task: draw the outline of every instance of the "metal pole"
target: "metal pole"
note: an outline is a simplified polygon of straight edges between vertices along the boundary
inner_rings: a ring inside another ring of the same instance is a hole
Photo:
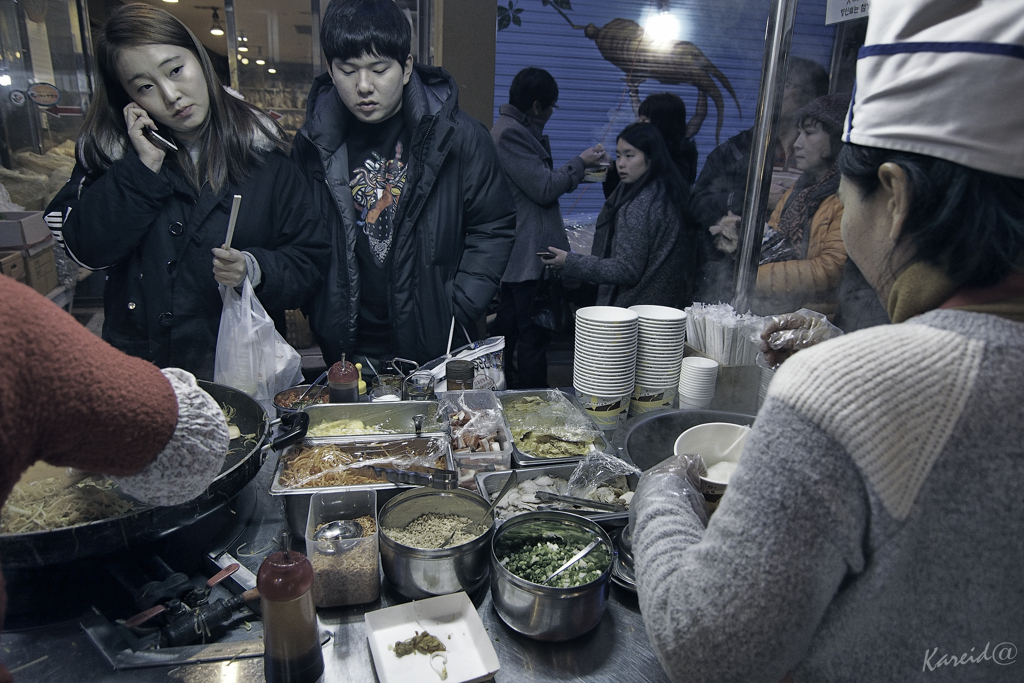
[[[432,35],[433,3],[429,0],[417,0],[417,21],[418,53],[415,60],[422,64],[429,65],[433,65],[432,42]]]
[[[842,66],[843,47],[845,42],[846,30],[848,22],[842,22],[837,25],[834,37],[833,48],[829,72],[829,94],[835,94],[839,81],[839,76]]]
[[[225,22],[225,34],[227,45],[227,55],[231,88],[240,93],[239,78],[238,74],[237,39],[238,34],[236,24],[234,5],[234,0],[224,0]]]
[[[87,0],[77,0],[79,24],[78,29],[81,35],[85,74],[87,81],[87,91],[83,93],[82,100],[83,111],[87,111],[95,90],[94,55],[91,27],[89,16]]]
[[[753,135],[754,139],[744,198],[744,214],[741,219],[741,239],[736,277],[734,307],[737,311],[746,312],[749,308],[756,282],[760,246],[763,236],[772,171],[778,135],[778,127],[784,90],[787,63],[797,8],[797,0],[772,0],[767,26],[761,83]]]
[[[313,72],[313,78],[315,78],[323,73],[327,70],[324,61],[324,57],[320,41],[321,20],[322,21],[320,0],[311,0],[311,61]]]

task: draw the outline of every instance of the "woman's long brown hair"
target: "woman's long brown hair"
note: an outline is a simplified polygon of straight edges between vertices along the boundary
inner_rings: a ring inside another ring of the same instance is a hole
[[[135,3],[121,6],[112,13],[103,28],[95,46],[96,64],[99,75],[95,95],[78,139],[78,159],[92,173],[103,171],[113,163],[112,151],[130,144],[122,110],[132,100],[121,84],[118,72],[118,58],[124,49],[149,45],[171,45],[188,49],[200,62],[209,94],[210,106],[208,118],[195,140],[200,152],[195,164],[185,145],[180,145],[175,157],[183,173],[197,190],[208,180],[214,192],[219,192],[228,179],[238,180],[245,177],[259,156],[255,146],[257,137],[263,135],[283,151],[287,151],[287,143],[281,128],[253,106],[224,92],[207,53],[195,35],[173,15],[148,5]]]

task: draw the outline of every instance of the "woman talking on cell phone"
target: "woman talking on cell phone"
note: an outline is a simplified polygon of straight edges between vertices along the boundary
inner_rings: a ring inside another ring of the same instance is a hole
[[[238,288],[247,277],[265,308],[280,321],[285,310],[300,307],[319,284],[331,245],[313,207],[308,185],[286,154],[288,145],[279,126],[263,112],[222,88],[204,48],[188,28],[167,12],[143,4],[127,4],[113,11],[96,41],[97,89],[76,146],[77,164],[72,177],[47,208],[48,225],[73,258],[88,269],[106,271],[104,339],[126,353],[149,360],[160,367],[180,367],[203,379],[212,379],[221,306],[218,284]],[[232,244],[224,249],[233,194],[242,196]]]

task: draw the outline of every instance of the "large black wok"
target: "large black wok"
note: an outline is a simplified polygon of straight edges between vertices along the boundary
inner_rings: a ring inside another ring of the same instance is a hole
[[[286,431],[271,442],[272,427],[278,423],[269,421],[266,412],[258,402],[243,392],[221,384],[199,381],[199,385],[223,405],[231,406],[236,411],[232,421],[243,435],[255,434],[255,441],[239,437],[232,441],[221,472],[206,490],[195,499],[179,505],[158,507],[143,507],[136,503],[134,511],[122,516],[61,529],[17,534],[0,534],[0,555],[4,570],[39,567],[138,549],[155,543],[166,535],[224,505],[255,477],[271,448],[283,447],[303,437],[309,420],[305,413],[296,413],[281,419]]]

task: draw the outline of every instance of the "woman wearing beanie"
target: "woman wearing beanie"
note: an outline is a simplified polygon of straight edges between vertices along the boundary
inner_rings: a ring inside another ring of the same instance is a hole
[[[796,184],[783,195],[766,226],[752,307],[759,314],[784,313],[806,308],[829,314],[835,313],[838,287],[847,257],[840,230],[843,208],[836,194],[839,184],[836,160],[840,149],[843,120],[851,97],[846,93],[828,95],[815,99],[796,113],[798,136],[794,144],[795,165],[802,173]]]

